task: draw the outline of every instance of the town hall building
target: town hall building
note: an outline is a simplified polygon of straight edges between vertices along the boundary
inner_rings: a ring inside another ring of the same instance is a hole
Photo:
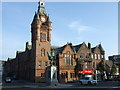
[[[46,82],[46,69],[49,65],[50,67],[50,61],[48,55],[48,53],[54,52],[55,59],[57,67],[57,73],[58,81],[62,83],[62,82],[66,82],[74,80],[77,80],[79,77],[79,75],[76,75],[76,66],[78,63],[79,61],[81,64],[81,68],[83,71],[88,70],[92,72],[88,73],[90,75],[94,77],[97,66],[97,65],[100,61],[105,60],[105,50],[103,49],[101,44],[98,45],[94,47],[91,47],[91,43],[86,44],[85,42],[82,43],[78,45],[72,45],[72,43],[67,43],[63,46],[59,47],[53,46],[51,44],[51,38],[52,26],[52,22],[50,19],[50,18],[45,9],[45,4],[44,0],[40,0],[37,12],[35,14],[33,20],[31,24],[31,38],[32,46],[31,44],[30,46],[28,42],[26,42],[26,46],[25,51],[16,51],[16,57],[14,58],[8,58],[7,62],[5,62],[4,66],[4,70],[5,76],[13,76],[17,78],[17,79],[21,79],[30,81],[35,82]],[[79,71],[78,74],[82,72],[80,71]]]

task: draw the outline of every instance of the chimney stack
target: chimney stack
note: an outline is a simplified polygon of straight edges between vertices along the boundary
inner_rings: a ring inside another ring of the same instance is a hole
[[[88,48],[91,49],[91,43],[88,43]]]

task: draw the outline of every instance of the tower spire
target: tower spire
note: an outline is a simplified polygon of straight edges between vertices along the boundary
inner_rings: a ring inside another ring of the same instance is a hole
[[[38,13],[41,14],[46,14],[45,7],[45,1],[43,0],[41,0],[37,3],[39,4],[38,9]]]

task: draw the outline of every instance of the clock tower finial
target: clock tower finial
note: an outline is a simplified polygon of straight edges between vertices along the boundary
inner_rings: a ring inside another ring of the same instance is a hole
[[[46,14],[45,8],[45,4],[44,0],[41,0],[37,3],[39,4],[38,9],[38,13],[41,14]]]
[[[44,0],[40,0],[39,2],[39,6],[42,7],[44,7],[45,3]]]

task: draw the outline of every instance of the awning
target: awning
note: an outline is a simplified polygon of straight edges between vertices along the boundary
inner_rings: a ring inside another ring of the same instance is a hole
[[[80,72],[78,73],[80,74],[92,74],[92,70],[84,70]]]

